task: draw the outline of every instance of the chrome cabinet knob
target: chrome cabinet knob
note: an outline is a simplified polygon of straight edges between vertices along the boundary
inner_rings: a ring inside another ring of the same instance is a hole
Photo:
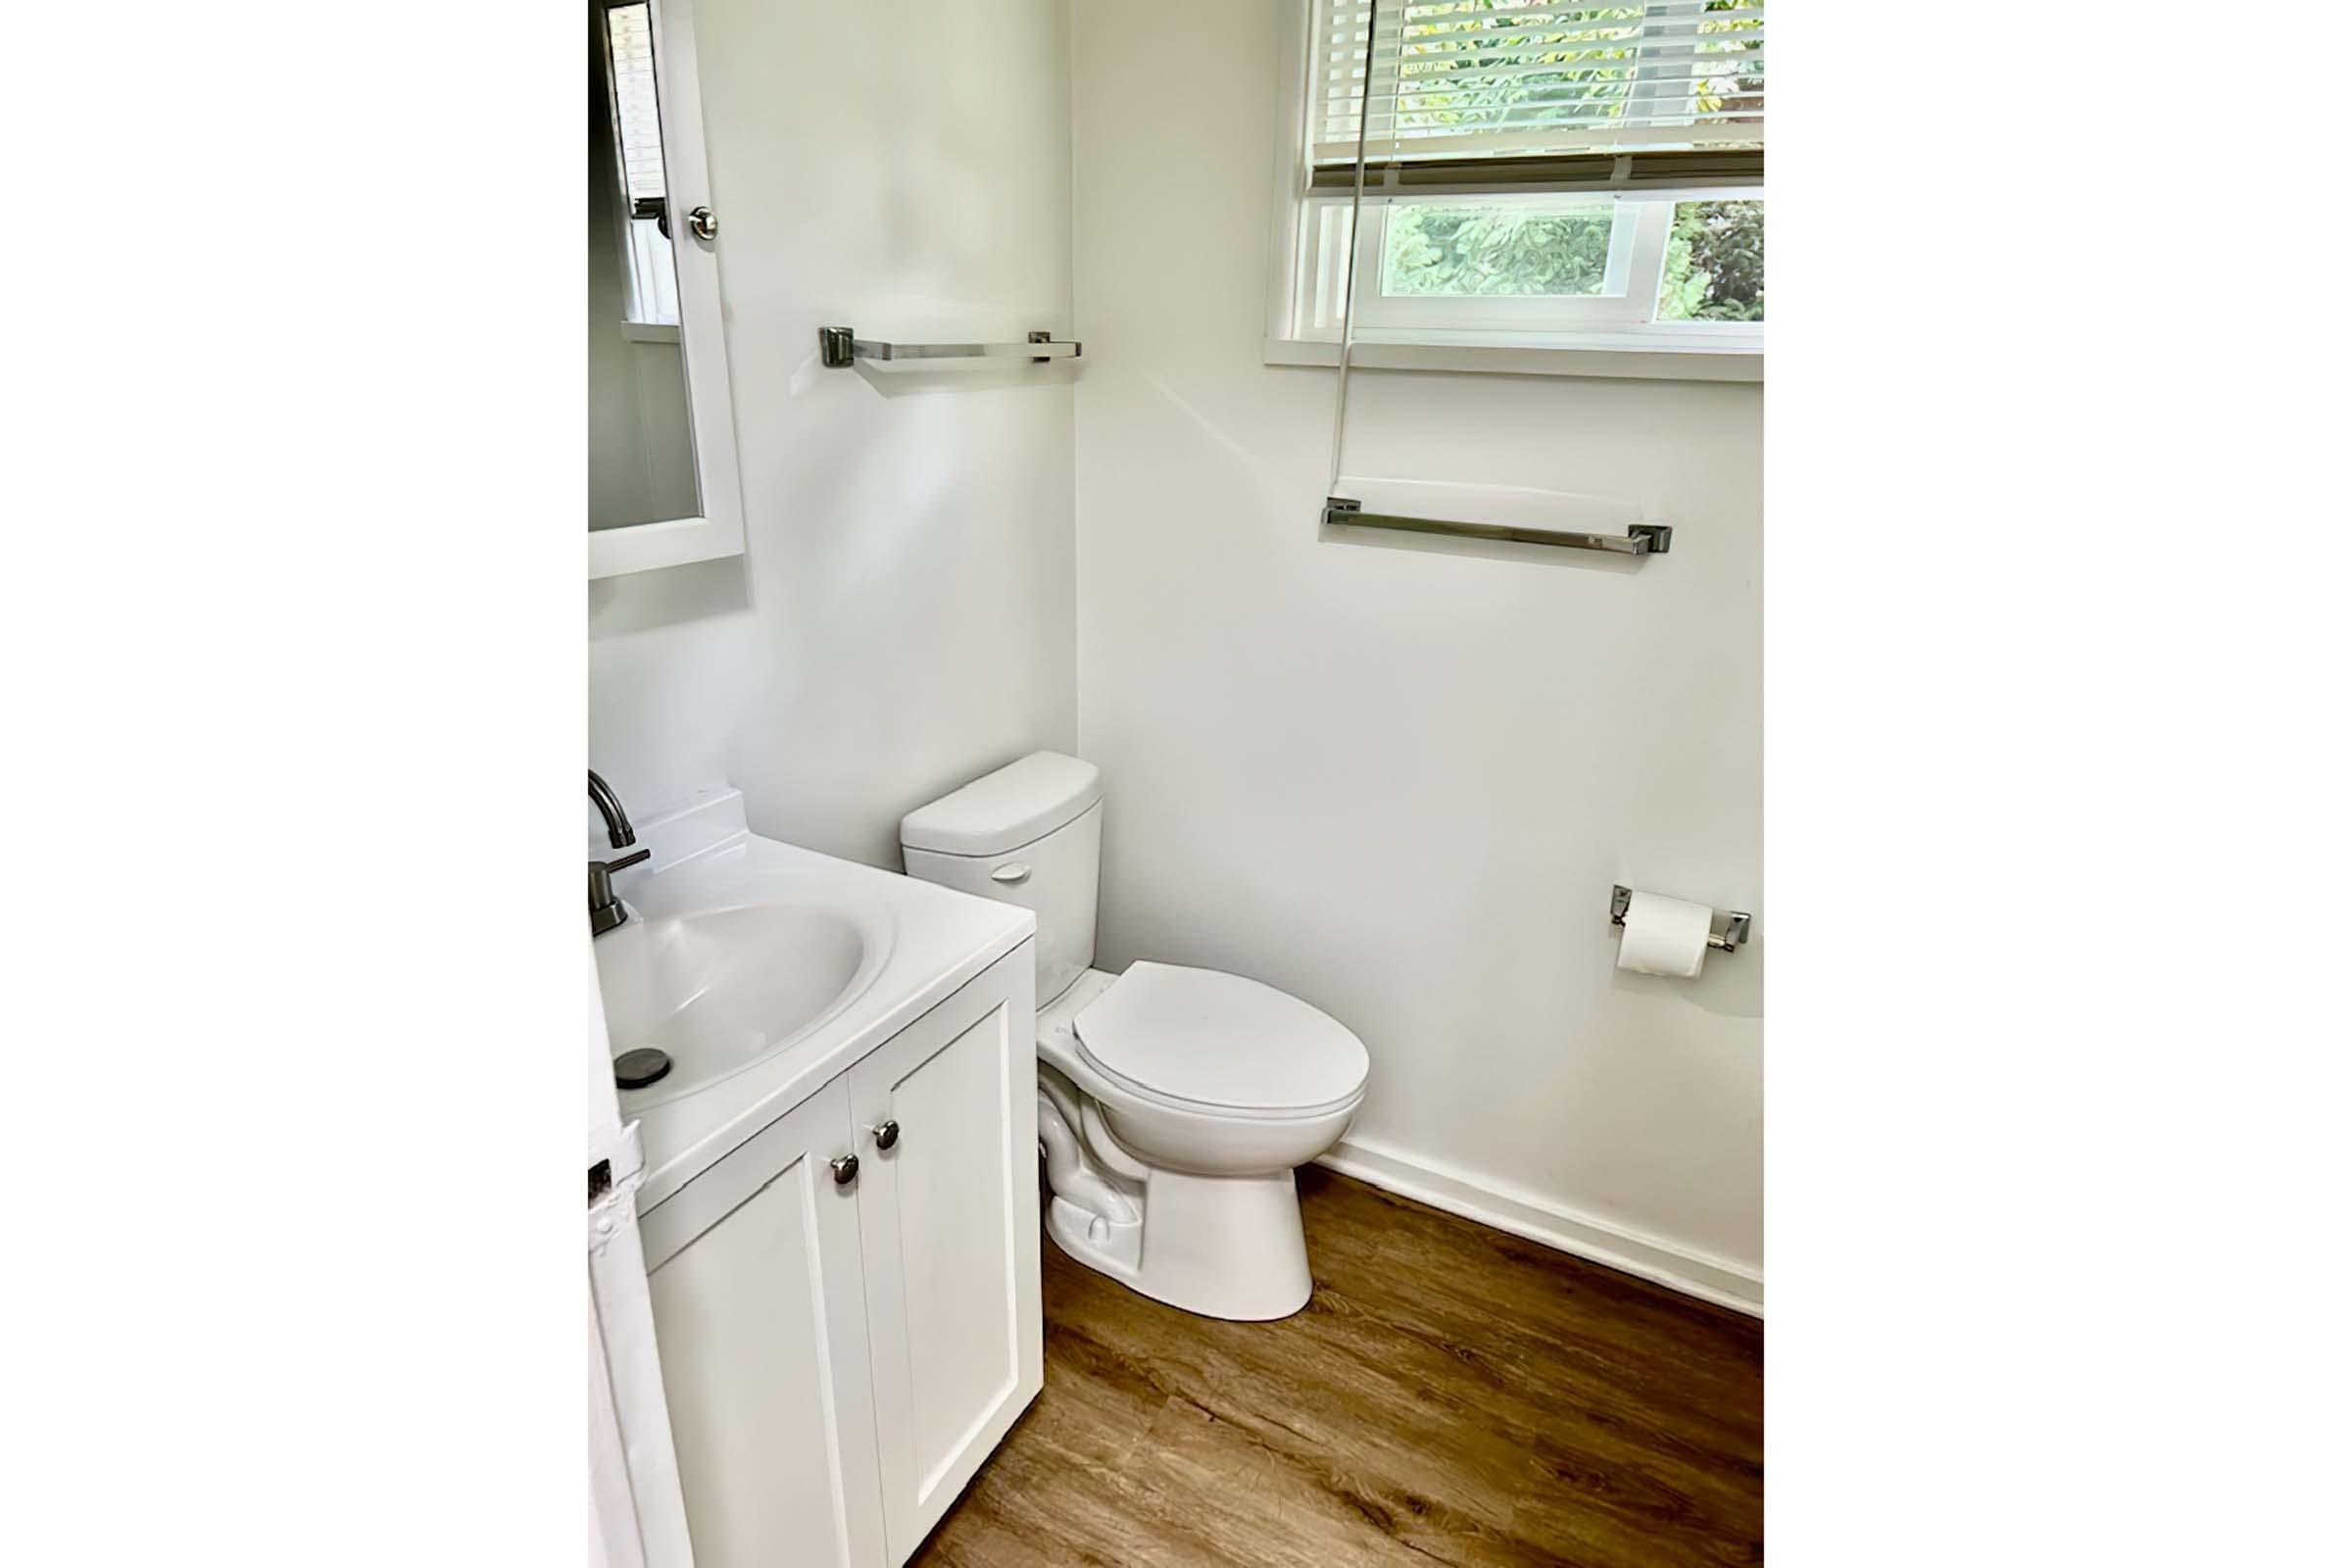
[[[706,205],[699,205],[690,210],[688,217],[688,225],[694,236],[706,242],[714,239],[718,229],[717,221],[711,209]]]
[[[885,1119],[870,1128],[877,1149],[888,1151],[894,1148],[899,1139],[900,1131],[899,1124],[893,1119]]]
[[[836,1186],[847,1186],[856,1180],[859,1164],[858,1156],[853,1152],[833,1157],[829,1162]]]

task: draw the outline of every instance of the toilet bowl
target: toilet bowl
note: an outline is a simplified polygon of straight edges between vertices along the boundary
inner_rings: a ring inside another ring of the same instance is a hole
[[[1139,960],[1119,975],[1092,968],[1102,809],[1099,773],[1089,762],[1038,752],[906,816],[901,827],[908,874],[1031,907],[1038,915],[1040,1139],[1052,1197],[1046,1232],[1068,1255],[1154,1298],[1208,1316],[1252,1321],[1286,1316],[1304,1306],[1312,1288],[1293,1171],[1340,1140],[1363,1098],[1370,1061],[1361,1041],[1329,1015],[1271,986],[1222,971]]]

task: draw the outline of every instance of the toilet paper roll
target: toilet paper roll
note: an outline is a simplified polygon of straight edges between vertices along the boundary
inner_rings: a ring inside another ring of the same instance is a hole
[[[1673,978],[1692,978],[1702,972],[1712,914],[1711,906],[1635,889],[1623,921],[1618,968]]]

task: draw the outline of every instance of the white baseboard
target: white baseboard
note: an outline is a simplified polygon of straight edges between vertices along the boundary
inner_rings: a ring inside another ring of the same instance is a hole
[[[1761,1270],[1584,1214],[1510,1187],[1371,1142],[1349,1138],[1319,1158],[1318,1163],[1380,1188],[1504,1232],[1641,1277],[1688,1295],[1759,1317],[1763,1316],[1763,1284]]]

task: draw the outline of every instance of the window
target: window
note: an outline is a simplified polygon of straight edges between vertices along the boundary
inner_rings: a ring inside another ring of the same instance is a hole
[[[605,43],[611,119],[617,146],[622,202],[622,243],[627,271],[627,320],[642,324],[675,325],[679,321],[674,256],[671,252],[650,0],[622,0],[605,7]]]
[[[1651,0],[1646,4],[1596,6],[1539,0],[1330,0],[1311,3],[1289,318],[1291,337],[1334,340],[1340,335],[1353,250],[1355,332],[1358,340],[1582,347],[1760,349],[1763,317],[1763,0]],[[1362,233],[1349,234],[1360,138],[1363,167]]]

